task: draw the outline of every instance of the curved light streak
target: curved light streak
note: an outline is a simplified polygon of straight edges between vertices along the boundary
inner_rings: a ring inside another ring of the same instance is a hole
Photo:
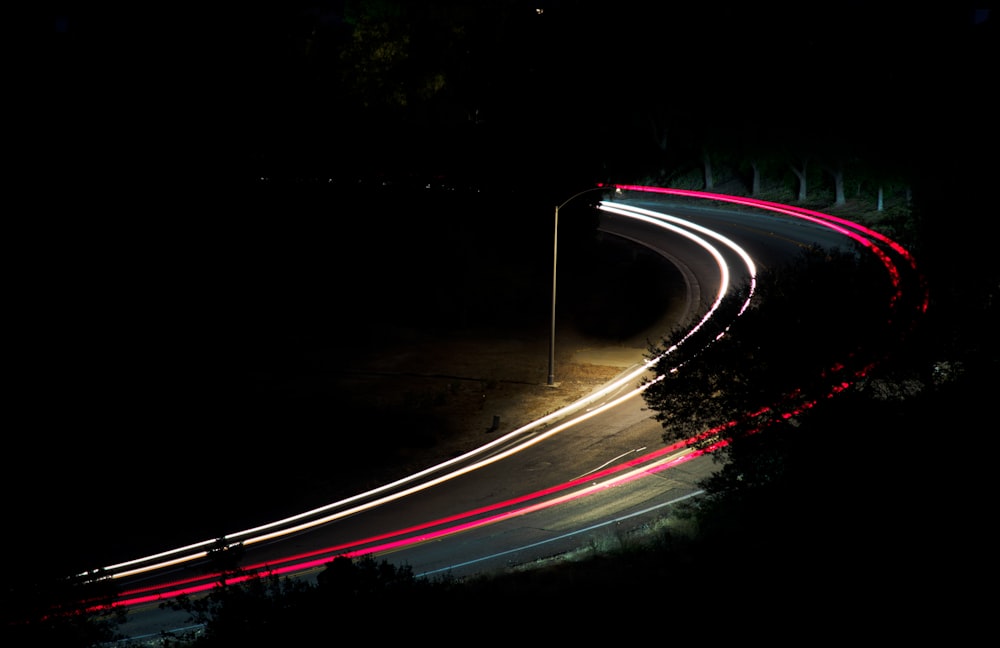
[[[275,562],[292,563],[278,568],[274,562],[248,566],[245,571],[257,575],[276,575],[305,570],[321,565],[336,556],[351,556],[388,552],[417,543],[425,542],[556,506],[610,488],[623,485],[636,479],[681,465],[710,451],[710,449],[692,449],[679,442],[618,465],[534,492],[436,520],[425,522],[414,526],[297,555]],[[198,593],[218,584],[221,574],[210,574],[204,576],[192,577],[170,583],[129,590],[116,605],[121,606],[142,604],[186,594]],[[227,584],[240,582],[252,576],[244,574],[226,579]]]
[[[739,255],[747,268],[749,279],[748,293],[736,316],[737,318],[743,314],[750,305],[756,289],[756,266],[751,257],[745,250],[730,239],[714,231],[681,218],[660,212],[629,205],[612,205],[602,202],[600,206],[601,210],[635,219],[653,223],[669,229],[676,229],[666,223],[671,222],[683,223],[687,227],[703,233],[722,242]],[[707,320],[703,319],[699,324],[689,331],[680,342],[650,362],[655,362],[673,351],[684,341],[696,333]],[[709,312],[714,314],[728,290],[728,274],[725,287],[721,287],[718,295]],[[724,336],[732,326],[730,321],[715,337],[716,341]],[[651,384],[663,379],[662,374],[641,387],[639,391],[644,390]],[[678,365],[670,370],[675,373],[682,365]]]
[[[263,574],[287,573],[320,565],[336,556],[387,551],[550,507],[681,464],[726,446],[732,440],[725,436],[725,430],[736,423],[731,422],[619,465],[531,494],[439,520],[279,561],[293,563],[280,568],[266,565],[255,566]],[[916,263],[906,250],[883,235],[847,220],[812,211],[754,199],[701,192],[629,185],[614,185],[617,189],[669,194],[742,204],[815,222],[858,242],[882,260],[896,290],[890,301],[894,309],[902,293],[900,273],[891,259],[872,239],[877,240],[905,259],[912,269],[916,271]],[[678,348],[679,342],[664,353],[584,399],[550,414],[471,452],[387,485],[302,514],[226,536],[225,540],[232,541],[310,517],[416,480],[481,453],[518,435],[564,416],[616,390],[645,373],[651,365]],[[747,266],[752,288],[756,281],[756,268],[750,256],[732,241],[704,227],[663,213],[617,203],[601,202],[602,210],[650,223],[694,240],[711,254],[719,265],[726,287],[720,290],[711,308],[682,340],[686,340],[710,319],[728,289],[729,268],[716,248],[690,230],[697,231],[725,244],[737,253]],[[360,506],[286,529],[248,538],[242,544],[250,544],[325,523],[415,492],[492,463],[552,436],[583,420],[616,406],[642,392],[652,383],[645,383],[580,417],[531,438],[504,452],[430,481]],[[197,591],[217,585],[219,574],[213,584],[196,585],[193,581],[151,587],[158,593],[142,594],[143,590],[133,590],[114,605],[131,605]],[[788,395],[788,407],[783,410],[767,407],[746,415],[745,421],[775,413],[775,419],[763,420],[759,430],[811,408],[820,398],[793,404],[795,393]],[[94,574],[140,564],[214,544],[218,540],[210,540],[167,552],[95,570]],[[208,551],[189,555],[104,577],[120,578],[204,557]],[[841,392],[872,367],[869,363],[830,387],[827,399]],[[404,535],[444,525],[448,526],[409,537]],[[516,508],[477,518],[481,513],[512,507]],[[925,289],[919,310],[925,311],[928,301]],[[690,447],[698,441],[707,443],[699,449]],[[521,507],[520,503],[553,496]],[[739,313],[745,312],[750,300],[749,295]],[[840,365],[829,369],[833,374],[844,367]],[[167,586],[180,588],[164,592]]]
[[[435,486],[511,456],[637,395],[647,388],[645,384],[602,406],[572,420],[522,441],[505,451],[402,490],[395,490],[406,484],[418,481],[490,450],[535,429],[576,412],[618,390],[647,372],[651,365],[673,352],[712,318],[730,288],[730,270],[722,253],[699,233],[723,243],[738,254],[744,261],[753,280],[756,275],[755,267],[749,255],[733,241],[709,229],[683,219],[638,208],[620,209],[602,201],[601,209],[646,222],[689,239],[705,250],[715,260],[721,275],[719,289],[710,308],[682,340],[655,358],[647,359],[642,365],[582,399],[532,422],[469,452],[393,482],[339,501],[286,518],[224,536],[222,542],[252,545],[332,522],[413,494]],[[218,546],[220,539],[211,539],[152,555],[111,565],[79,575],[85,577],[118,579],[158,570],[207,557],[211,548]],[[370,500],[349,508],[342,507],[363,500]],[[391,493],[371,501],[372,496],[387,492]]]

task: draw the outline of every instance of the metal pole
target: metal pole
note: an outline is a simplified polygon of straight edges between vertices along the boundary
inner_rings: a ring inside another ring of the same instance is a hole
[[[554,385],[554,354],[556,322],[556,290],[558,230],[559,206],[555,206],[554,220],[553,252],[552,271],[552,292],[551,315],[550,347],[549,352],[548,379],[547,384],[550,386]]]
[[[606,187],[599,185],[599,186],[579,192],[564,201],[562,204],[555,207],[553,245],[552,280],[552,285],[551,324],[549,358],[548,385],[553,386],[555,381],[554,378],[554,360],[556,317],[556,287],[557,265],[558,227],[559,209],[564,206],[577,197],[586,193],[599,190],[606,191]]]

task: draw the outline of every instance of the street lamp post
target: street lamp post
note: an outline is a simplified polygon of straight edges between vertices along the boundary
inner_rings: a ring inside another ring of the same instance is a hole
[[[557,255],[558,245],[558,227],[559,213],[560,209],[579,196],[592,191],[605,190],[604,185],[581,191],[567,199],[561,204],[555,207],[554,220],[552,279],[551,322],[547,385],[553,386],[555,382],[554,373],[555,340],[556,318]]]

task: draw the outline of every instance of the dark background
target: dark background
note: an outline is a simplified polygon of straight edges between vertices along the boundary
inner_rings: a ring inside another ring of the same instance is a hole
[[[297,324],[306,319],[349,340],[388,297],[368,290],[367,278],[440,267],[441,258],[462,259],[455,247],[495,243],[499,223],[524,237],[505,242],[529,257],[550,243],[551,207],[597,181],[634,182],[666,163],[653,143],[648,117],[652,109],[668,112],[684,156],[696,153],[699,138],[735,137],[762,129],[785,138],[850,138],[860,149],[886,156],[912,172],[929,219],[921,261],[937,283],[969,287],[936,303],[973,323],[983,284],[995,295],[995,271],[978,255],[986,245],[955,226],[985,227],[993,210],[984,199],[993,175],[995,20],[978,25],[972,8],[943,3],[893,9],[858,3],[783,6],[548,2],[541,17],[530,3],[426,3],[428,8],[466,5],[468,36],[457,51],[414,47],[418,74],[437,67],[422,57],[440,56],[450,84],[439,99],[404,110],[366,105],[318,55],[306,64],[300,52],[322,32],[334,40],[351,3],[265,3],[226,11],[164,4],[103,11],[56,7],[38,48],[23,52],[32,65],[18,136],[15,182],[24,199],[12,204],[13,295],[10,379],[16,470],[9,471],[5,489],[18,519],[37,521],[47,508],[68,514],[56,527],[75,523],[113,527],[144,501],[191,497],[183,488],[206,471],[226,471],[215,449],[240,446],[251,425],[236,410],[252,371],[245,350],[254,348],[254,363],[267,362],[317,333]],[[426,185],[466,190],[483,224],[471,227],[454,214],[442,218],[408,196]],[[388,186],[400,188],[389,210],[368,206]],[[49,527],[28,535],[35,550],[58,541]],[[342,278],[333,286],[308,280],[322,273]],[[411,247],[429,245],[423,266]],[[398,318],[420,314],[412,306],[394,313]],[[468,227],[457,241],[455,223]]]
[[[264,3],[236,10],[153,4],[124,11],[64,10],[66,30],[55,33],[41,55],[40,90],[44,93],[51,147],[41,166],[66,178],[123,174],[131,180],[240,178],[287,174],[446,171],[482,177],[506,177],[508,182],[559,177],[578,184],[578,173],[621,173],[620,165],[649,163],[647,112],[654,106],[666,106],[693,130],[713,129],[734,132],[778,126],[812,137],[842,134],[857,140],[876,137],[908,152],[934,145],[944,127],[949,138],[975,124],[963,120],[984,88],[989,24],[979,25],[973,8],[944,2],[903,9],[860,3],[816,3],[790,10],[783,5],[557,2],[506,2],[488,3],[429,2],[417,4],[411,26],[443,16],[462,29],[461,35],[427,26],[423,40],[415,34],[409,44],[409,73],[446,72],[445,88],[419,108],[393,112],[378,104],[375,90],[359,106],[356,83],[368,72],[348,67],[332,48],[345,40],[353,7],[391,3]],[[375,79],[381,83],[400,82],[398,77]]]

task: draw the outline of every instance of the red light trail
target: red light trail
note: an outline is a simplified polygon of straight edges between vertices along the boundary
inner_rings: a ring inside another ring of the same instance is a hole
[[[847,389],[872,369],[871,361],[851,370],[842,362],[826,370],[834,378],[826,395],[807,397],[793,391],[778,402],[690,438],[601,471],[551,487],[417,525],[243,568],[240,574],[224,578],[229,585],[257,576],[289,575],[314,569],[337,557],[388,552],[406,546],[440,538],[576,500],[602,490],[682,465],[698,456],[714,452],[731,442],[725,432],[739,423],[761,421],[750,433],[756,433],[777,422],[784,421],[814,406],[822,398],[831,398]],[[226,536],[225,542],[249,544],[304,530],[427,488],[500,459],[559,432],[576,423],[638,395],[652,383],[647,383],[581,417],[568,421],[503,452],[422,483],[417,480],[449,467],[445,463],[392,485],[280,521]],[[743,197],[694,191],[634,185],[613,185],[614,190],[667,195],[737,204],[809,221],[830,229],[862,245],[883,263],[891,283],[890,312],[896,312],[904,302],[904,279],[887,250],[905,260],[909,270],[918,277],[920,292],[912,319],[926,311],[928,300],[925,284],[911,255],[900,245],[881,234],[851,221],[806,209]],[[604,201],[599,208],[629,218],[651,222],[696,241],[718,262],[722,278],[720,291],[707,315],[685,336],[684,341],[709,320],[729,287],[729,270],[709,237],[727,246],[744,260],[751,288],[740,315],[752,299],[756,270],[752,259],[738,245],[703,227],[666,214],[613,201]],[[159,570],[206,556],[215,539],[82,574],[93,579],[120,578]],[[218,573],[122,591],[113,607],[129,607],[204,592],[223,583],[224,575]],[[594,396],[495,441],[493,446],[594,401]],[[645,373],[655,359],[616,382],[615,389]],[[404,490],[389,491],[412,481],[416,484]],[[382,491],[391,493],[377,500],[370,497]],[[610,387],[597,394],[603,396],[611,392]]]

